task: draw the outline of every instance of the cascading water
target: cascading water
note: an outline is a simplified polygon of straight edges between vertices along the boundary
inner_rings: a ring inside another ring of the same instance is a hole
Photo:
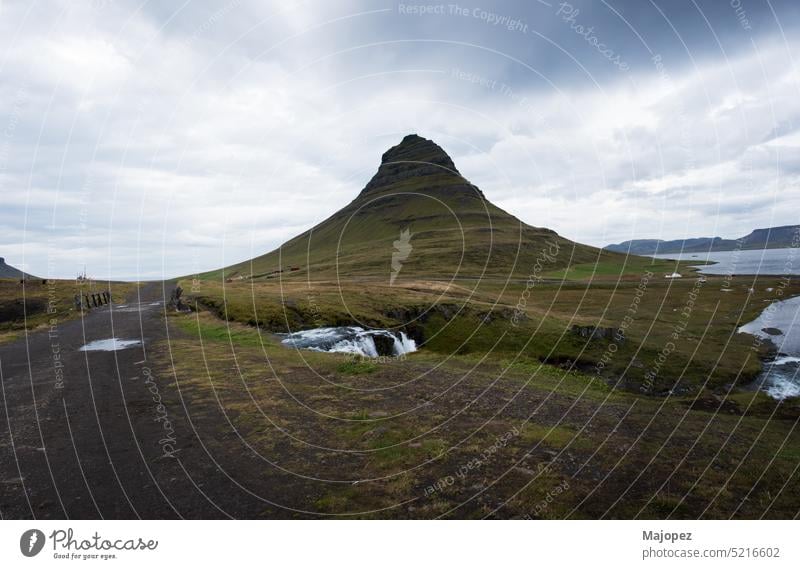
[[[347,326],[343,327],[326,327],[286,334],[282,344],[301,349],[323,352],[346,353],[355,354],[363,357],[400,356],[417,350],[416,342],[401,331],[375,330],[366,330],[357,326]]]
[[[754,320],[740,327],[738,331],[748,333],[770,342],[775,346],[777,353],[773,359],[765,362],[764,370],[758,380],[762,390],[772,397],[779,400],[800,396],[800,328],[796,324],[800,315],[800,296],[782,301],[773,302]]]

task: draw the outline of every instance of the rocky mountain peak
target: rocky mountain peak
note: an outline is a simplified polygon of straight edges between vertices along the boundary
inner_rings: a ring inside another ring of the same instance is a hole
[[[459,174],[452,160],[449,156],[441,147],[431,140],[426,139],[416,134],[409,134],[397,145],[391,148],[384,153],[382,157],[382,165],[400,162],[415,163],[419,163],[439,166],[446,171]]]
[[[6,264],[4,258],[0,257],[0,278],[7,279],[31,278],[31,276],[16,268]]]
[[[463,179],[449,156],[439,145],[432,141],[415,134],[409,134],[403,138],[399,144],[386,151],[382,156],[381,164],[377,172],[364,189],[362,195],[403,181],[412,178],[435,176],[453,176]]]

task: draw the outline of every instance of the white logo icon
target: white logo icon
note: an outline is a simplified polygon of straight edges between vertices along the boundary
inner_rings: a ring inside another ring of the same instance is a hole
[[[390,285],[392,287],[402,267],[404,261],[408,258],[412,251],[413,247],[410,242],[411,236],[410,229],[407,227],[400,232],[400,238],[392,243],[395,250],[392,254],[391,264]]]

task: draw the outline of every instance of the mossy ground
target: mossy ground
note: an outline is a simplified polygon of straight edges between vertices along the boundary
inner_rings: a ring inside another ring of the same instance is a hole
[[[3,315],[0,319],[0,343],[14,341],[23,336],[25,332],[47,327],[53,323],[60,323],[80,317],[81,312],[75,308],[74,295],[110,291],[117,301],[121,301],[135,287],[135,283],[111,283],[105,282],[83,283],[72,280],[52,280],[30,279],[23,283],[15,279],[0,279],[0,311]]]
[[[594,375],[611,385],[651,393],[696,393],[705,388],[727,391],[731,384],[745,385],[757,377],[766,346],[756,344],[751,336],[736,333],[740,326],[756,317],[769,303],[800,292],[798,280],[778,287],[780,277],[708,277],[698,284],[698,275],[674,262],[631,257],[626,266],[610,273],[607,266],[597,274],[574,280],[543,279],[532,281],[495,279],[442,281],[409,278],[391,287],[385,279],[369,278],[308,281],[298,276],[258,282],[197,281],[191,296],[199,309],[208,309],[221,318],[279,332],[326,326],[359,324],[368,327],[399,327],[412,334],[427,351],[464,356],[472,354],[490,360],[504,359],[516,363],[544,362]],[[570,331],[574,325],[625,328],[624,340],[582,338]],[[678,280],[664,278],[677,268],[687,276]]]
[[[614,324],[629,304],[639,279],[626,277],[621,284],[573,282],[538,286],[523,329],[509,326],[507,311],[520,290],[489,282],[474,292],[463,283],[445,290],[420,282],[396,289],[388,302],[377,284],[349,283],[333,289],[314,283],[312,308],[305,284],[281,289],[278,283],[230,286],[204,282],[194,295],[215,310],[171,317],[172,340],[154,351],[198,430],[216,459],[235,469],[244,455],[259,458],[260,469],[242,474],[242,482],[291,509],[285,515],[323,515],[390,518],[479,517],[590,518],[794,517],[799,509],[800,435],[794,427],[800,410],[797,402],[778,403],[755,391],[719,389],[720,385],[758,365],[736,355],[748,349],[753,338],[733,333],[737,323],[752,318],[770,297],[768,280],[736,279],[729,293],[720,292],[721,284],[710,278],[674,362],[660,372],[673,381],[683,371],[694,380],[690,394],[655,397],[586,373],[569,362],[588,361],[604,347],[563,334],[571,321]],[[427,306],[435,297],[443,307],[420,324],[427,337],[422,349],[402,361],[354,362],[349,356],[292,350],[280,344],[262,314],[306,328],[343,314],[391,326],[400,308]],[[642,360],[656,353],[686,296],[693,282],[661,279],[650,284],[636,324],[615,358]],[[720,357],[721,374],[711,390],[702,380]],[[559,365],[545,364],[555,347]],[[352,311],[342,309],[342,290]],[[504,301],[492,309],[493,297]],[[457,309],[468,298],[462,314]]]

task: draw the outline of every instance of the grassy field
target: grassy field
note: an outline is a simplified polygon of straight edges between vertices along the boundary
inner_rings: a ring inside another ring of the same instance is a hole
[[[268,496],[287,507],[286,516],[323,515],[392,518],[476,517],[589,518],[792,517],[800,507],[797,493],[800,435],[794,428],[799,409],[796,401],[779,405],[760,393],[739,391],[725,396],[704,390],[690,396],[653,397],[618,389],[583,372],[512,357],[487,357],[482,353],[455,354],[426,348],[402,360],[362,361],[342,355],[289,350],[271,333],[245,324],[223,321],[209,312],[170,316],[171,341],[156,352],[163,374],[173,378],[164,395],[185,406],[207,449],[222,464],[236,464],[243,454],[263,457],[262,468],[237,480],[247,487],[259,488],[266,479],[275,491]]]
[[[78,282],[74,280],[29,280],[22,283],[18,280],[0,279],[0,343],[12,341],[20,338],[26,330],[31,331],[49,326],[53,321],[61,323],[80,316],[80,311],[76,309],[74,298],[75,294],[89,294],[110,290],[115,300],[121,300],[133,287],[134,283],[116,283],[96,282],[92,284]]]
[[[534,281],[492,279],[452,281],[408,280],[394,287],[379,279],[355,279],[308,282],[299,277],[257,282],[196,281],[183,283],[191,299],[220,318],[256,326],[266,331],[280,332],[334,325],[359,324],[369,327],[403,328],[428,351],[444,355],[473,355],[524,363],[543,362],[596,375],[611,385],[649,394],[696,393],[704,388],[726,392],[731,385],[745,385],[758,375],[766,346],[754,345],[753,338],[735,331],[753,318],[772,301],[800,292],[800,285],[795,281],[779,289],[779,277],[700,278],[671,262],[644,263],[642,257],[631,263],[625,271],[610,275],[607,268],[601,267],[602,276],[595,275],[575,280],[557,280],[551,276]],[[573,326],[591,326],[624,331],[624,336],[586,338],[575,333]],[[680,279],[664,278],[678,267],[687,276]],[[586,275],[581,267],[572,274]]]
[[[352,203],[274,251],[249,261],[180,281],[194,314],[173,316],[171,342],[158,351],[162,373],[173,375],[172,393],[193,416],[193,425],[221,461],[254,456],[269,464],[241,474],[245,486],[275,488],[288,515],[420,518],[449,517],[625,518],[794,517],[800,508],[797,492],[800,401],[774,401],[751,387],[770,348],[737,331],[773,301],[800,293],[800,282],[772,277],[702,277],[686,263],[617,254],[572,242],[547,229],[529,226],[489,202],[478,189],[457,173],[441,150],[416,136],[384,154],[380,170]],[[368,360],[286,348],[274,334],[340,324],[404,330],[421,348],[404,359]]]

